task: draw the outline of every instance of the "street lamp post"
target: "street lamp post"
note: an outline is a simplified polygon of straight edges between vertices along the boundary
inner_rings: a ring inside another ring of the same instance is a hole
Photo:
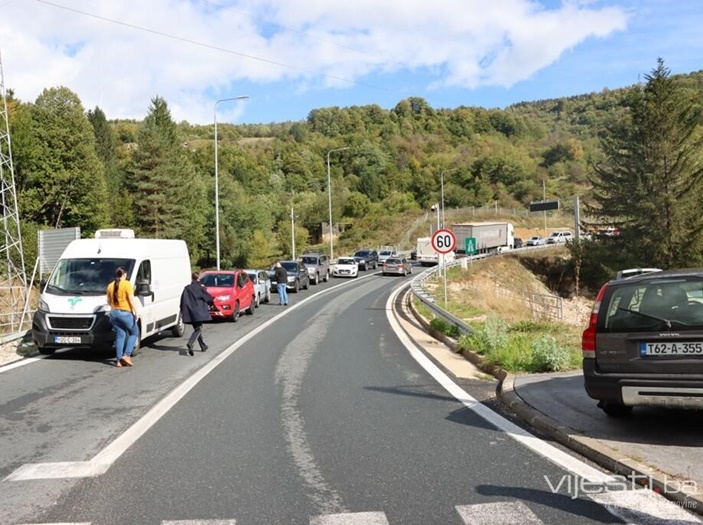
[[[330,247],[330,260],[334,259],[333,252],[333,237],[332,214],[332,206],[331,183],[330,156],[331,153],[350,149],[350,147],[342,147],[344,148],[339,148],[328,151],[327,156],[327,165],[328,187],[328,195],[329,217],[329,225]]]
[[[244,95],[242,96],[233,97],[217,100],[214,107],[214,130],[215,152],[215,208],[216,250],[217,270],[220,270],[220,239],[219,216],[219,190],[218,167],[218,139],[217,116],[217,106],[222,102],[246,99],[249,99],[248,95]]]

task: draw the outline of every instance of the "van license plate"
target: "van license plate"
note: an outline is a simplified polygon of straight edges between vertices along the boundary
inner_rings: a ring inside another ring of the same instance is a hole
[[[81,344],[83,339],[79,336],[56,336],[55,339],[55,343],[58,344]]]
[[[686,355],[703,355],[703,342],[640,342],[640,356],[644,357],[657,356]]]

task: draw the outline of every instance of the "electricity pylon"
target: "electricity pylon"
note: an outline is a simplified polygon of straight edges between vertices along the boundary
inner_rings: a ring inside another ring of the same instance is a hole
[[[15,183],[9,127],[9,121],[1,53],[0,55],[0,134],[0,203],[4,234],[0,248],[0,336],[15,333],[21,331],[28,305],[27,283]]]

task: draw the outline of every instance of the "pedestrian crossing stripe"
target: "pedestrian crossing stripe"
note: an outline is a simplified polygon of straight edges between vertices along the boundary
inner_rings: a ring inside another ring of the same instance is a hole
[[[500,502],[459,506],[455,507],[465,525],[511,525],[515,524],[526,525],[542,525],[543,523],[532,511],[529,507],[520,501],[514,502]]]
[[[602,506],[611,514],[627,523],[649,525],[690,525],[703,524],[703,519],[653,492],[645,489],[638,489],[586,495],[593,501]],[[454,506],[459,518],[456,524],[471,525],[543,525],[543,522],[524,501],[503,501]],[[350,512],[344,513],[316,515],[309,518],[309,525],[387,525],[391,523],[384,512]],[[236,525],[237,521],[233,519],[192,519],[188,520],[163,520],[160,525]],[[61,523],[38,523],[22,525],[91,525],[91,522],[63,522]]]
[[[384,512],[361,512],[359,513],[346,513],[322,515],[311,518],[310,525],[390,525]]]

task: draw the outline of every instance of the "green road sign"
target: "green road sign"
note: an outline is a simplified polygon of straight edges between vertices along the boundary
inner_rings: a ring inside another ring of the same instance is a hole
[[[476,238],[471,238],[467,237],[466,239],[465,237],[465,253],[468,255],[472,255],[476,253],[477,249],[477,243]]]

